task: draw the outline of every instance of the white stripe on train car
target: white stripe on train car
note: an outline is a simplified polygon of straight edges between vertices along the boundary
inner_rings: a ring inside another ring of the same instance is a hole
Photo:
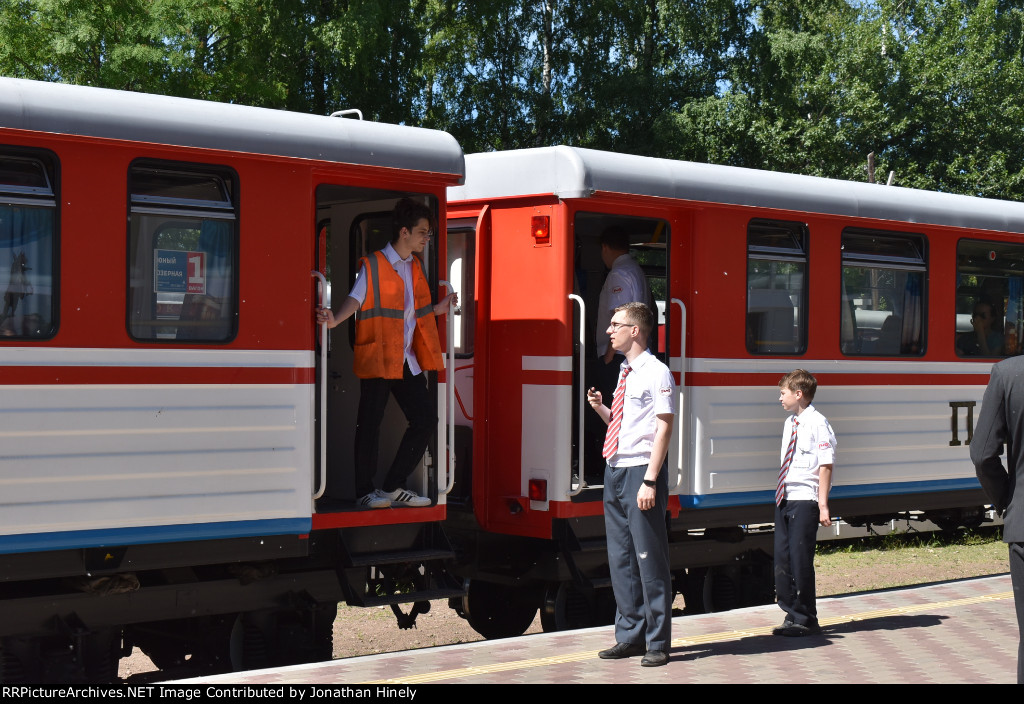
[[[528,484],[531,479],[546,480],[548,501],[531,501],[531,508],[535,510],[547,510],[550,500],[561,500],[569,489],[569,477],[561,469],[570,466],[571,446],[565,439],[572,436],[572,403],[571,394],[566,392],[567,385],[554,383],[524,383],[522,388],[521,487],[524,496],[528,496]],[[571,373],[573,364],[572,356],[522,356],[522,367],[523,371]]]
[[[307,532],[311,523],[311,415],[313,386],[306,384],[112,384],[0,386],[0,505],[0,552],[65,548],[91,544],[117,544]]]
[[[818,374],[864,375],[865,383],[821,386],[814,403],[829,419],[838,435],[838,452],[832,496],[838,498],[971,489],[978,487],[968,450],[969,422],[977,420],[984,384],[933,383],[927,376],[987,376],[994,361],[839,360],[785,358],[773,359],[688,359],[688,374],[783,374],[799,366]],[[676,490],[684,506],[698,508],[771,502],[777,479],[781,426],[785,415],[778,405],[776,388],[768,382],[763,385],[695,385],[687,387],[687,419],[690,439],[682,481]],[[523,426],[523,492],[530,476],[546,476],[551,500],[564,501],[571,460],[564,452],[571,434],[571,402],[564,392],[568,384],[524,387]],[[531,370],[563,369],[568,357],[530,357]],[[879,384],[871,375],[897,375],[897,384]],[[950,404],[973,401],[971,414]],[[950,423],[958,424],[955,437]],[[671,359],[678,372],[678,358]]]
[[[522,369],[525,371],[552,371],[571,372],[573,367],[573,359],[569,356],[523,356],[522,361]]]

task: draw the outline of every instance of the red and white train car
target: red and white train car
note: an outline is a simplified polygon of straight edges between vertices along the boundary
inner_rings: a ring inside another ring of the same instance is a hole
[[[0,436],[0,681],[108,680],[124,645],[139,644],[160,666],[191,658],[219,667],[251,666],[329,657],[336,603],[385,604],[457,594],[431,566],[448,554],[438,530],[452,478],[437,458],[447,456],[444,431],[413,478],[412,488],[435,499],[429,508],[359,512],[352,508],[351,448],[358,388],[351,372],[351,325],[335,329],[329,354],[313,310],[332,271],[336,291],[349,289],[358,257],[381,247],[390,236],[390,211],[400,197],[418,198],[444,220],[446,187],[462,182],[464,154],[452,136],[429,130],[72,86],[0,78]],[[424,256],[428,276],[436,289],[440,241]],[[446,416],[443,374],[432,381],[442,425]],[[389,422],[382,442],[394,444],[405,422]]]
[[[601,498],[602,463],[585,396],[593,368],[597,301],[605,272],[600,256],[599,234],[610,225],[626,229],[658,304],[661,325],[656,346],[679,382],[678,417],[669,457],[671,553],[678,588],[711,609],[772,598],[769,534],[752,527],[771,522],[783,414],[778,405],[777,380],[795,367],[811,370],[821,384],[815,403],[832,422],[839,443],[832,512],[855,524],[877,522],[914,510],[943,525],[981,522],[984,501],[967,454],[974,419],[993,361],[1020,351],[1024,285],[1024,205],[932,192],[562,147],[467,155],[465,184],[448,189],[448,277],[464,292],[455,369],[457,484],[449,504],[448,531],[465,547],[461,569],[470,579],[469,596],[458,605],[483,634],[515,634],[541,606],[547,627],[592,623],[608,615]],[[971,328],[972,312],[987,303],[996,321],[985,330]]]

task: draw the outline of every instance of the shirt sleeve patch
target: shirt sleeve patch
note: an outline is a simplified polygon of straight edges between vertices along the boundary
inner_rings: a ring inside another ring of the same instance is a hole
[[[824,441],[819,443],[818,448],[820,450],[827,450],[831,448],[831,445],[829,441]]]
[[[612,293],[615,294],[621,294],[623,290],[621,286],[617,286],[617,287],[612,288]]]
[[[672,391],[671,387],[661,387],[659,392],[663,396],[670,396]]]

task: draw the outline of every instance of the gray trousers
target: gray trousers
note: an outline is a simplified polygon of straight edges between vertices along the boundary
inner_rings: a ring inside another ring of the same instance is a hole
[[[1019,631],[1017,677],[1017,684],[1024,684],[1024,543],[1009,543],[1009,564]]]
[[[637,495],[648,467],[644,466],[617,468],[606,466],[604,485],[604,510],[610,573],[616,605],[615,634],[617,643],[645,644],[649,650],[668,651],[671,640],[671,608],[673,595],[669,565],[666,514],[668,492],[666,471],[660,471],[657,482],[655,507],[642,512],[637,505]]]

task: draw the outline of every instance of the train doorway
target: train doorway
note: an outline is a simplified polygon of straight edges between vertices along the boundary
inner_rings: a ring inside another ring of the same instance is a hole
[[[606,329],[614,308],[630,299],[638,298],[650,306],[655,316],[656,325],[649,339],[650,351],[667,364],[669,285],[669,224],[665,219],[592,212],[576,212],[573,222],[574,244],[574,293],[584,301],[584,355],[576,354],[573,372],[573,399],[581,399],[591,386],[601,390],[606,403],[610,405],[622,357],[609,350]],[[605,426],[586,404],[573,403],[574,414],[583,413],[583,472],[576,468],[574,483],[583,478],[582,489],[596,489],[603,485],[604,461],[601,455]],[[573,456],[578,457],[580,418],[574,417]],[[580,330],[580,306],[574,306],[573,330]],[[581,495],[599,499],[600,492],[583,491]]]
[[[407,197],[427,205],[437,220],[438,200],[434,195],[323,184],[316,188],[317,233],[316,238],[315,267],[326,283],[326,291],[317,294],[336,312],[356,282],[360,260],[385,247],[392,239],[394,206],[401,198]],[[316,483],[317,507],[319,512],[357,511],[353,452],[361,383],[353,371],[353,364],[357,313],[326,334],[327,351],[322,349],[323,330],[319,325],[317,331],[317,409],[325,408],[325,414],[318,411],[315,436],[320,451],[316,466],[320,480]],[[408,424],[395,399],[390,397],[380,429],[380,449],[378,466],[374,468],[374,483],[379,489]],[[443,437],[444,413],[439,413],[440,420],[422,460],[407,481],[407,488],[431,499],[432,505],[438,501],[438,441]],[[435,301],[438,297],[437,259],[439,244],[432,236],[422,255],[423,267]],[[438,407],[438,383],[436,373],[427,373],[432,407]]]

